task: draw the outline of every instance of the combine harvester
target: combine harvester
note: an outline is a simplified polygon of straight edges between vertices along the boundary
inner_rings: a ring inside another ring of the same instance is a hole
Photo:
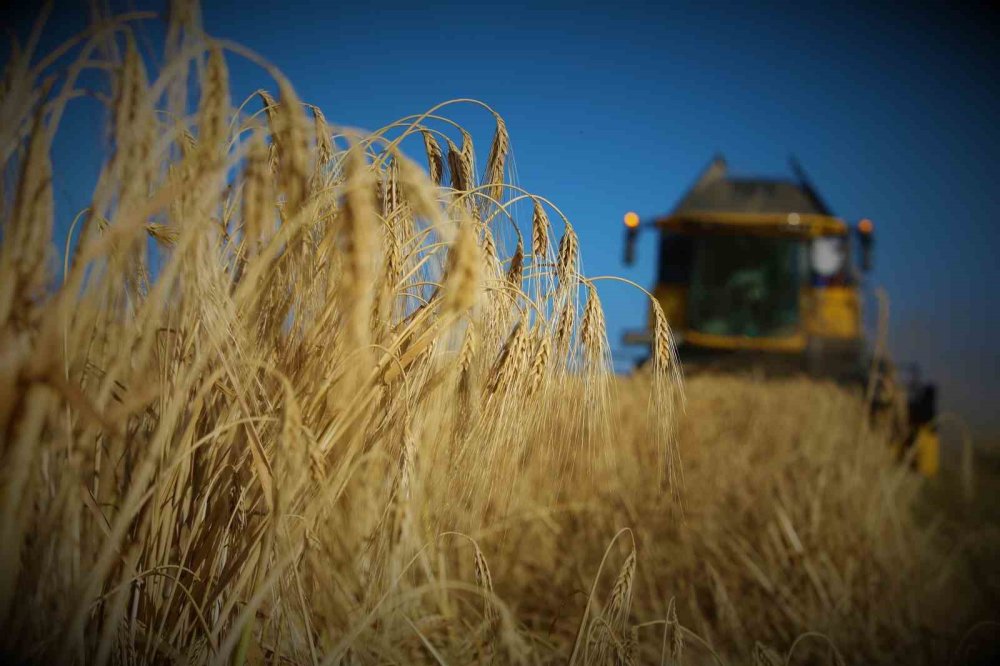
[[[866,385],[873,365],[877,366],[874,407],[894,420],[903,449],[915,446],[914,461],[921,473],[932,477],[938,470],[939,442],[935,426],[935,387],[921,382],[915,370],[908,382],[897,383],[897,368],[888,360],[874,360],[862,326],[861,276],[870,269],[874,229],[871,220],[862,220],[852,227],[832,214],[793,158],[792,165],[796,180],[729,177],[725,160],[719,156],[710,164],[669,215],[644,220],[631,211],[625,215],[625,264],[632,265],[638,233],[644,227],[658,231],[659,245],[654,296],[661,305],[674,332],[685,371],[757,369],[769,374],[803,373],[847,384]],[[624,339],[626,345],[651,345],[652,312],[646,329],[626,332]]]

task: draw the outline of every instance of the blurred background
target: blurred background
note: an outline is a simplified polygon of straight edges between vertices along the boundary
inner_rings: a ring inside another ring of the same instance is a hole
[[[544,3],[454,4],[449,3],[204,2],[204,27],[209,34],[248,45],[290,76],[303,100],[319,105],[335,123],[373,130],[451,98],[481,99],[502,115],[510,131],[517,183],[554,201],[576,226],[588,275],[619,274],[651,288],[655,277],[656,242],[640,242],[634,266],[622,265],[623,214],[632,209],[645,218],[668,213],[716,153],[724,154],[733,174],[792,178],[787,159],[794,153],[833,212],[850,223],[869,217],[876,227],[875,266],[865,279],[864,293],[883,285],[891,298],[891,351],[898,360],[920,362],[925,377],[939,383],[941,410],[958,413],[971,427],[980,447],[1000,443],[1000,354],[997,343],[1000,228],[994,220],[1000,199],[994,175],[1000,144],[996,118],[998,56],[991,29],[996,13],[937,6],[861,8],[755,3],[616,3],[602,8]],[[96,177],[102,105],[93,100],[76,105],[56,143],[57,207],[65,226],[86,200]],[[624,329],[644,326],[647,307],[642,293],[607,281],[600,286],[617,363],[623,369],[634,359],[619,343]],[[43,42],[59,42],[87,24],[86,3],[58,2]],[[482,162],[494,129],[491,116],[473,107],[455,106],[446,113],[472,131]],[[271,83],[258,66],[234,57],[230,62],[234,99]],[[1,15],[7,34],[27,35],[31,20],[10,6]],[[128,2],[113,8],[164,11],[164,3]],[[163,27],[149,20],[147,53]]]

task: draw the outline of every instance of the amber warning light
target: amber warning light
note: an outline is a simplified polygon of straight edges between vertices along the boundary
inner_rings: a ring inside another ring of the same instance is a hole
[[[625,233],[625,242],[624,247],[623,260],[626,265],[632,265],[634,261],[636,238],[638,234],[640,219],[637,213],[630,211],[624,215]]]
[[[869,271],[872,265],[872,249],[874,238],[874,224],[870,219],[865,218],[858,221],[857,228],[859,235],[861,256],[860,257],[862,270]]]

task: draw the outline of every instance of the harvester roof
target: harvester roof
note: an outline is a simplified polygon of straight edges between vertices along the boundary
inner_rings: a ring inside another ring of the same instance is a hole
[[[799,181],[762,178],[735,178],[728,175],[726,161],[720,156],[712,162],[672,211],[672,215],[681,215],[696,212],[761,214],[780,213],[792,213],[830,215],[829,211],[797,167]]]

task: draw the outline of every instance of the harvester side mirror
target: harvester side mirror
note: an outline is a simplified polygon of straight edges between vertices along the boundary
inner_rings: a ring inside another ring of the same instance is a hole
[[[872,264],[872,247],[874,243],[874,224],[867,218],[862,220],[858,223],[857,228],[861,253],[861,267],[863,271],[867,272],[871,270]]]
[[[625,235],[623,261],[625,265],[630,266],[634,264],[635,258],[635,246],[638,233],[640,220],[637,214],[630,211],[624,215]]]

